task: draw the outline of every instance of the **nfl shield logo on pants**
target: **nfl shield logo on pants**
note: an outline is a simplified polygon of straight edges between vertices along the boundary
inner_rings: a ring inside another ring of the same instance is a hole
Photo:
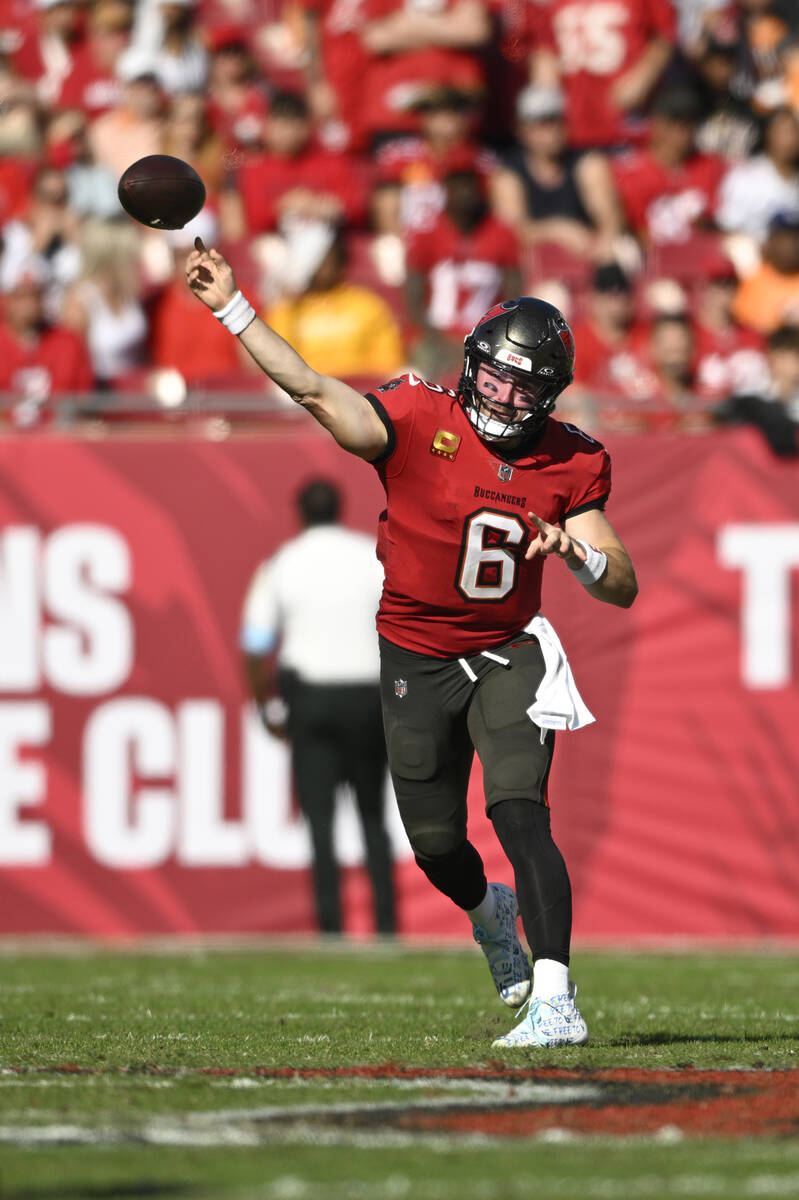
[[[404,698],[407,693],[407,681],[403,679],[395,680],[395,693],[397,697]]]

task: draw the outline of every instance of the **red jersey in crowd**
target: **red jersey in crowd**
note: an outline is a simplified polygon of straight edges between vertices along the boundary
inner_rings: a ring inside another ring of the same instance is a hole
[[[117,106],[121,102],[123,86],[110,70],[106,70],[96,63],[90,40],[81,44],[74,53],[70,71],[63,80],[54,102],[59,108],[80,108],[93,118]]]
[[[236,342],[218,320],[203,320],[199,329],[196,301],[182,278],[167,285],[154,307],[151,328],[153,365],[160,367],[176,368],[189,385],[203,383],[214,377],[236,371],[239,365]]]
[[[397,182],[402,187],[401,202],[401,219],[404,228],[409,231],[430,230],[444,210],[446,197],[443,181],[449,172],[457,170],[474,170],[486,181],[497,166],[496,156],[489,150],[473,142],[464,142],[443,155],[434,155],[424,138],[408,137],[387,143],[377,154],[378,179]]]
[[[526,512],[533,511],[547,521],[560,524],[571,514],[603,505],[610,491],[610,460],[603,446],[574,427],[550,418],[528,454],[509,464],[480,438],[454,393],[407,375],[384,385],[369,397],[390,431],[386,456],[376,465],[387,494],[387,508],[379,520],[377,550],[386,575],[377,621],[379,632],[390,641],[413,651],[444,657],[473,654],[498,644],[524,626],[540,608],[543,558],[523,559],[530,535]]]
[[[545,42],[546,18],[544,7],[529,0],[487,0],[492,19],[493,36],[484,56],[486,79],[486,94],[490,98],[483,115],[483,127],[490,140],[506,141],[516,119],[515,106],[516,96],[530,81],[530,56],[536,48]]]
[[[92,390],[93,376],[87,351],[82,339],[72,331],[58,327],[46,328],[35,342],[21,341],[8,329],[0,324],[0,390],[39,400],[45,400],[59,394]]]
[[[648,338],[648,331],[643,324],[633,324],[622,340],[614,343],[607,343],[590,319],[586,319],[574,325],[573,332],[578,352],[575,359],[575,383],[596,391],[617,393],[625,380],[629,378],[631,368],[638,360]]]
[[[719,157],[696,153],[677,167],[664,166],[647,148],[627,154],[613,163],[613,171],[628,223],[634,231],[656,245],[688,241],[696,227],[711,220],[716,208],[718,187],[727,167]]]
[[[369,55],[366,64],[366,73],[359,92],[362,131],[367,138],[378,133],[412,131],[417,128],[417,119],[410,106],[433,86],[441,84],[468,92],[475,92],[482,88],[483,76],[480,53],[436,46],[379,55]],[[402,8],[418,9],[428,16],[444,12],[455,4],[458,0],[404,0],[404,4],[395,0],[361,0],[364,22],[377,21]]]
[[[294,189],[305,189],[318,193],[331,193],[340,200],[344,219],[348,225],[360,225],[365,217],[367,202],[366,180],[349,157],[310,147],[298,156],[288,158],[264,154],[253,157],[242,165],[238,173],[238,187],[243,203],[248,233],[253,234],[274,230],[279,223],[281,198]]]
[[[0,157],[0,227],[13,218],[18,216],[27,209],[30,196],[30,188],[35,164],[29,160],[9,157]]]
[[[324,77],[335,93],[338,105],[338,116],[347,128],[351,144],[361,144],[364,101],[364,79],[369,57],[362,43],[360,33],[367,19],[365,0],[300,0],[301,6],[318,21],[318,33]]]
[[[671,0],[553,0],[545,11],[548,19],[543,34],[544,44],[559,57],[566,99],[569,143],[575,147],[622,145],[641,135],[642,125],[631,120],[613,101],[613,85],[637,62],[653,38],[658,37],[674,42],[676,38],[676,20]]]
[[[769,370],[764,351],[764,338],[754,331],[735,325],[723,333],[709,329],[698,323],[695,327],[695,392],[706,402],[716,401],[733,394],[763,394],[769,387]]]
[[[470,331],[485,312],[502,297],[505,270],[518,267],[520,251],[518,241],[513,231],[490,214],[474,229],[468,232],[460,231],[444,213],[431,230],[416,234],[409,239],[407,250],[407,268],[425,275],[427,282],[427,312],[430,323],[436,329],[461,339]]]

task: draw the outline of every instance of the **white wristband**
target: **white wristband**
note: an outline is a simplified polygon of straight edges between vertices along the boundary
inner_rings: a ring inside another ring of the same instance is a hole
[[[573,571],[574,577],[584,586],[588,587],[599,581],[605,571],[607,563],[607,555],[602,551],[579,539],[573,538],[572,540],[579,543],[586,552],[586,560],[578,569]]]
[[[242,294],[238,289],[229,302],[221,309],[212,313],[233,335],[238,335],[244,331],[255,318],[256,314],[254,309]]]

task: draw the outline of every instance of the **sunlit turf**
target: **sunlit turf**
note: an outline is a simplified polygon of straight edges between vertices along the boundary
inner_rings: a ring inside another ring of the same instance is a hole
[[[0,1126],[7,1130],[66,1126],[105,1130],[129,1139],[149,1121],[199,1112],[301,1104],[411,1102],[432,1094],[429,1087],[343,1078],[303,1080],[258,1077],[257,1068],[336,1067],[390,1062],[419,1067],[458,1067],[500,1063],[568,1067],[796,1067],[799,1042],[799,953],[626,954],[577,952],[574,962],[580,1004],[592,1034],[590,1046],[536,1054],[492,1050],[491,1040],[514,1024],[514,1014],[497,1000],[479,950],[418,950],[382,944],[361,948],[306,944],[300,947],[0,956]],[[795,1142],[616,1144],[586,1141],[575,1147],[537,1142],[473,1145],[377,1149],[304,1144],[216,1149],[114,1145],[21,1148],[0,1144],[0,1196],[224,1195],[303,1200],[305,1196],[519,1197],[523,1196],[799,1195],[799,1148]],[[91,1069],[91,1075],[37,1070],[67,1065]],[[210,1068],[235,1070],[230,1076],[191,1073]]]

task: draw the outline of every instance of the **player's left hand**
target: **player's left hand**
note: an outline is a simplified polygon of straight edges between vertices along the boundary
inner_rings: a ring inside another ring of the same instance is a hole
[[[531,511],[526,514],[537,532],[530,542],[524,557],[529,560],[537,556],[554,554],[566,560],[577,569],[586,559],[585,551],[581,545],[573,539],[559,526],[550,524]]]

